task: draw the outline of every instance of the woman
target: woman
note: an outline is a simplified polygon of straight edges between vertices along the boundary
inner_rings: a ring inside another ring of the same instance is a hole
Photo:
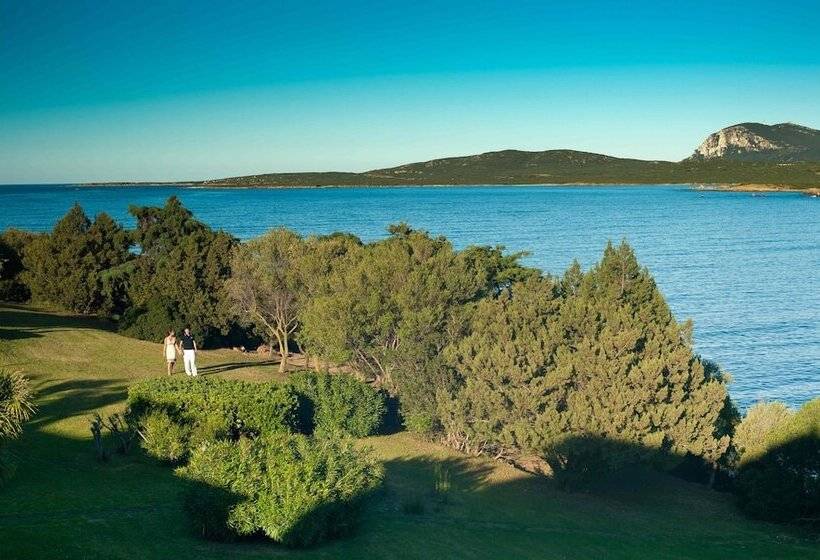
[[[164,339],[164,345],[163,352],[167,365],[167,373],[169,376],[173,374],[177,356],[177,341],[174,330],[169,330],[168,334]]]

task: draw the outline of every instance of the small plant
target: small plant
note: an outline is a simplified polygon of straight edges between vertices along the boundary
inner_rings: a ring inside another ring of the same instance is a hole
[[[100,462],[108,461],[109,455],[104,443],[102,431],[104,426],[103,421],[99,413],[95,413],[90,421],[90,430],[93,437],[96,459]]]
[[[435,466],[434,472],[435,476],[434,487],[434,492],[442,504],[445,504],[449,502],[449,498],[452,488],[449,468],[440,464]]]
[[[122,454],[128,454],[137,438],[141,436],[135,416],[129,409],[122,413],[116,412],[104,419],[99,413],[95,413],[90,421],[90,430],[92,434],[97,460],[103,462],[108,460],[110,456],[109,450],[106,448],[103,434],[103,430],[107,430],[110,435],[114,437],[117,443],[116,452]]]
[[[19,372],[8,372],[0,370],[0,486],[11,477],[15,469],[16,460],[4,447],[5,441],[19,437],[21,433],[24,422],[28,420],[35,411],[32,392],[28,380]]]
[[[177,463],[184,459],[188,451],[188,440],[190,433],[189,428],[174,421],[167,413],[159,412],[152,412],[142,419],[144,440],[142,444],[147,453],[158,460],[170,463]]]

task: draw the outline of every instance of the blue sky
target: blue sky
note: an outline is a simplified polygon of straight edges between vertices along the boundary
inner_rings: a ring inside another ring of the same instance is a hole
[[[359,2],[51,2],[0,0],[0,183],[117,180],[182,180],[274,171],[359,170],[433,158],[508,148],[531,149],[572,148],[640,158],[679,159],[687,156],[708,132],[739,121],[796,122],[820,129],[820,2],[781,2]]]

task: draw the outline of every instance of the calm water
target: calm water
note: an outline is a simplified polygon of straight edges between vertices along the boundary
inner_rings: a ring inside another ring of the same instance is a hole
[[[400,221],[449,237],[459,248],[469,244],[502,244],[512,251],[530,251],[526,263],[552,273],[561,273],[576,257],[585,268],[597,260],[607,241],[625,238],[633,245],[641,262],[650,269],[679,319],[694,318],[696,349],[704,356],[717,361],[733,375],[732,395],[743,407],[759,399],[780,399],[796,405],[820,393],[820,199],[785,193],[756,197],[743,193],[699,192],[683,187],[489,187],[302,189],[271,190],[261,189],[226,190],[167,187],[134,187],[0,186],[0,229],[10,226],[45,231],[77,200],[90,215],[103,210],[129,226],[134,224],[127,211],[128,204],[157,205],[174,193],[203,221],[246,239],[281,224],[305,234],[348,230],[369,241],[384,236],[387,224]]]

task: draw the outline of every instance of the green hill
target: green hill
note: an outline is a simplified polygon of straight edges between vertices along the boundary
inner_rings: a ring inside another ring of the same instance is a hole
[[[820,541],[794,529],[745,519],[732,503],[732,497],[662,474],[640,472],[609,482],[583,494],[560,491],[548,480],[487,459],[469,457],[403,433],[364,440],[386,464],[386,486],[367,507],[359,530],[354,536],[308,551],[291,551],[260,541],[220,544],[204,541],[189,532],[182,504],[183,482],[167,467],[147,458],[139,450],[103,463],[96,462],[87,421],[94,411],[112,412],[123,403],[127,386],[142,378],[161,375],[164,368],[161,345],[117,336],[104,322],[25,307],[1,307],[0,312],[0,355],[6,366],[23,370],[32,380],[37,393],[38,414],[26,425],[23,437],[11,446],[21,462],[17,474],[0,491],[0,559],[123,559],[320,558],[395,559],[458,558],[484,559],[507,558],[677,558],[820,559]],[[277,378],[275,363],[229,350],[207,350],[199,358],[202,374],[254,380]],[[434,497],[433,488],[436,469],[451,472],[452,488],[446,504]]]
[[[444,158],[357,173],[323,172],[262,174],[203,181],[201,185],[234,187],[271,186],[336,186],[449,185],[584,184],[687,184],[756,185],[775,190],[782,188],[798,190],[820,187],[820,132],[794,125],[777,125],[773,126],[746,124],[724,129],[708,137],[692,157],[679,162],[622,158],[573,150],[524,151],[505,150],[465,156]],[[766,132],[768,140],[753,131]]]

